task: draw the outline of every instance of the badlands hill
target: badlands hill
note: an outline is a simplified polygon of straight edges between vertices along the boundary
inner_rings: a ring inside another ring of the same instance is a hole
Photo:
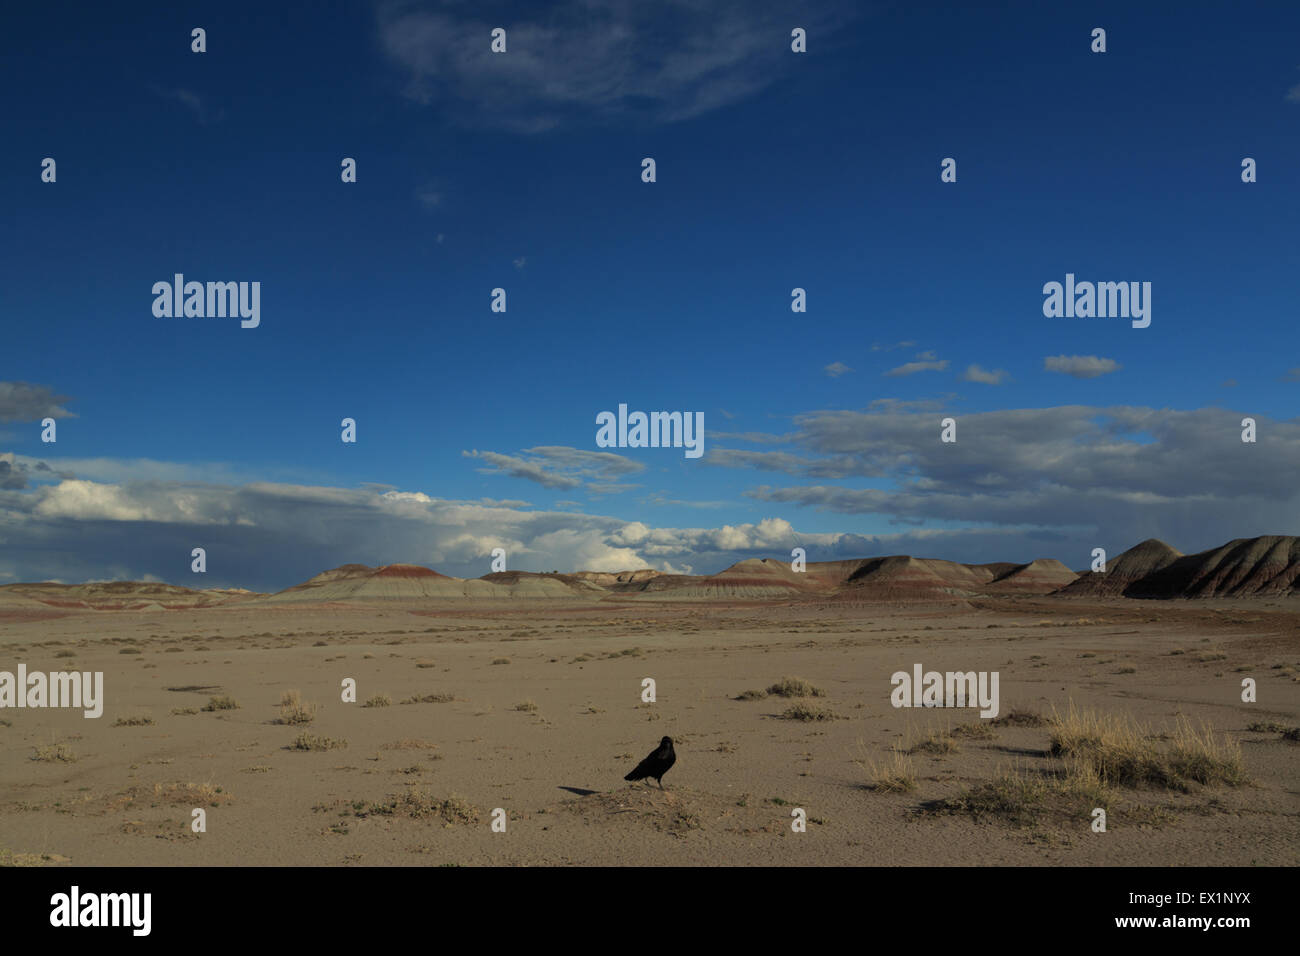
[[[927,600],[985,593],[1048,593],[1075,579],[1076,574],[1055,560],[1040,560],[1026,564],[965,565],[946,561],[898,556],[807,564],[805,571],[795,572],[788,561],[766,558],[744,560],[714,575],[690,576],[646,569],[633,571],[557,573],[503,572],[472,579],[448,577],[430,569],[412,565],[394,565],[378,568],[352,564],[328,571],[304,583],[261,599],[258,603],[416,601],[448,599],[525,600],[537,598],[598,600],[604,598],[635,600],[710,602],[822,599],[867,600]]]
[[[193,589],[160,583],[119,581],[115,582],[95,582],[72,585],[51,583],[13,584],[0,587],[0,607],[17,608],[34,606],[71,609],[114,610],[166,610],[199,608],[244,602],[262,595],[241,589]]]
[[[414,601],[449,599],[515,600],[534,598],[573,598],[577,596],[598,596],[603,593],[599,587],[569,575],[505,572],[476,579],[464,579],[447,576],[428,568],[407,564],[395,564],[374,568],[363,565],[347,565],[324,572],[301,584],[262,598],[258,603],[271,604],[314,602],[361,602],[408,600]]]
[[[1275,535],[1233,540],[1220,547],[1185,556],[1157,539],[1150,539],[1123,553],[1104,572],[1081,574],[1078,579],[1057,592],[1064,596],[1119,596],[1150,599],[1267,596],[1286,596],[1300,594],[1300,537]]]
[[[454,601],[679,601],[688,602],[801,601],[862,602],[957,601],[981,595],[1051,595],[1069,598],[1205,598],[1300,594],[1300,537],[1268,536],[1238,540],[1188,556],[1153,538],[1118,555],[1103,573],[1074,572],[1055,559],[1038,559],[1025,564],[1006,562],[969,564],[901,555],[811,563],[797,573],[784,558],[747,559],[713,575],[684,575],[647,569],[612,572],[541,573],[509,571],[471,579],[454,578],[419,565],[397,564],[376,567],[352,563],[323,572],[298,585],[270,595],[235,589],[198,590],[157,583],[15,584],[0,586],[0,610],[9,615],[46,609],[131,610],[168,610],[240,605],[354,604]]]

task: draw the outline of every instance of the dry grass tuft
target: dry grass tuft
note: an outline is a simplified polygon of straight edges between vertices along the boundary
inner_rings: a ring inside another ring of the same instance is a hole
[[[766,693],[771,695],[785,697],[821,697],[826,696],[825,691],[798,677],[784,677],[779,681],[769,686]]]
[[[118,717],[114,722],[113,727],[153,726],[155,722],[151,716],[145,715],[128,716]]]
[[[298,690],[288,690],[283,692],[279,703],[280,715],[277,722],[284,725],[297,725],[309,723],[314,720],[318,709],[317,704],[304,702]]]
[[[62,762],[69,763],[76,762],[78,756],[68,744],[60,742],[35,747],[32,760],[43,762]]]
[[[301,732],[290,744],[287,749],[299,751],[324,751],[348,747],[348,742],[343,739],[332,738]]]
[[[827,721],[841,719],[839,715],[829,708],[800,702],[788,708],[780,715],[781,719],[804,721]]]
[[[1049,752],[1054,756],[1073,758],[1077,768],[1084,768],[1108,786],[1188,791],[1190,783],[1238,787],[1248,784],[1239,744],[1226,738],[1218,738],[1208,724],[1196,729],[1185,717],[1179,719],[1166,747],[1160,746],[1160,737],[1127,715],[1106,715],[1076,709],[1072,703],[1066,713],[1053,712]]]
[[[883,793],[905,793],[914,791],[917,785],[915,769],[910,757],[897,748],[892,749],[888,758],[879,763],[868,755],[864,743],[859,739],[858,746],[860,755],[855,761],[863,770],[867,777],[866,788],[874,792]]]

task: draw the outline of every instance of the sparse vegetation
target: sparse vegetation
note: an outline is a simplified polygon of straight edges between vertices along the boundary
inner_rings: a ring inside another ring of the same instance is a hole
[[[825,697],[825,691],[798,677],[785,677],[767,688],[767,694],[789,698],[794,697]]]
[[[1133,788],[1146,787],[1187,791],[1189,784],[1241,786],[1248,782],[1239,746],[1234,741],[1216,738],[1208,724],[1197,730],[1184,718],[1180,718],[1172,735],[1155,735],[1131,718],[1123,715],[1104,715],[1076,710],[1072,705],[1065,714],[1053,715],[1049,754],[1075,759],[1074,773],[1088,771],[1105,785]],[[1169,741],[1169,747],[1159,747],[1161,736]]]
[[[35,747],[33,755],[31,759],[42,762],[62,762],[71,763],[76,761],[78,757],[73,749],[66,743],[60,742]]]
[[[392,706],[392,697],[386,694],[378,694],[367,700],[362,706],[367,708],[384,707]]]
[[[204,712],[213,712],[227,710],[238,709],[240,706],[236,700],[228,696],[213,696],[209,698],[209,703],[201,708]]]
[[[980,720],[957,726],[950,731],[950,736],[971,739],[993,739],[998,736],[989,721]]]
[[[895,747],[885,761],[879,762],[863,756],[856,761],[865,772],[868,779],[866,787],[873,792],[888,793],[905,793],[914,791],[917,787],[915,768],[910,758]],[[863,745],[859,742],[860,752]]]
[[[752,701],[765,699],[767,695],[765,691],[751,689],[743,692],[734,699],[740,701]]]
[[[195,715],[199,713],[199,709],[194,707],[184,707],[180,708],[173,708],[169,711],[171,715]]]
[[[1016,826],[1025,827],[1037,824],[1048,814],[1078,820],[1087,820],[1095,807],[1109,808],[1114,798],[1097,776],[1083,767],[1076,771],[1057,778],[1010,771],[1002,772],[993,780],[971,788],[956,797],[934,801],[924,807],[924,812],[968,814],[978,820],[991,817]]]
[[[380,750],[389,750],[424,749],[428,750],[436,749],[437,745],[430,741],[424,739],[414,738],[403,738],[396,741],[381,744]]]
[[[151,726],[155,724],[154,720],[151,716],[145,715],[119,716],[114,722],[113,727],[142,726]]]
[[[994,719],[990,722],[995,726],[1038,727],[1046,725],[1048,721],[1044,716],[1037,712],[1017,709],[1013,708],[1004,715]]]
[[[280,715],[277,722],[286,725],[297,725],[309,723],[314,720],[317,712],[317,705],[303,701],[299,690],[286,690],[282,695],[279,703]]]
[[[960,748],[956,742],[948,733],[932,731],[924,737],[906,746],[906,754],[916,754],[920,753],[937,756],[945,755],[960,752]]]
[[[408,817],[414,819],[441,819],[445,825],[478,823],[480,816],[479,810],[457,794],[451,794],[445,799],[437,799],[421,787],[413,785],[399,794],[393,795],[381,802],[355,801],[350,804],[350,815],[361,819],[373,815]]]
[[[1247,730],[1251,732],[1266,733],[1285,733],[1288,729],[1286,726],[1275,721],[1256,721],[1251,723],[1247,726]]]
[[[453,701],[455,699],[453,695],[447,694],[429,694],[421,696],[417,695],[404,699],[399,703],[403,704],[434,703],[444,703]]]
[[[840,719],[838,715],[829,708],[821,706],[800,702],[789,707],[780,715],[782,719],[804,721],[826,721]]]
[[[510,658],[503,657],[499,657],[492,660],[491,663],[493,665],[507,665],[511,663]]]
[[[534,713],[538,711],[539,707],[535,702],[530,699],[527,699],[515,705],[514,710],[521,712]]]
[[[301,751],[324,751],[343,748],[347,747],[347,740],[333,738],[301,732],[289,745],[287,749]]]
[[[234,797],[221,787],[208,783],[199,784],[191,783],[172,783],[166,784],[158,783],[152,787],[152,797],[155,804],[160,802],[180,806],[193,806],[203,804],[215,807],[231,801]]]
[[[0,868],[17,867],[35,867],[68,862],[70,858],[56,854],[40,853],[16,853],[6,848],[0,848]]]

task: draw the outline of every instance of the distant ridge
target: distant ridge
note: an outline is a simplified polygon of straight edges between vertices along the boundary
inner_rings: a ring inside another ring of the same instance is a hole
[[[747,558],[713,575],[687,575],[644,569],[611,572],[579,571],[571,573],[499,572],[472,579],[455,578],[421,565],[400,563],[376,567],[351,563],[319,573],[302,583],[269,595],[237,589],[194,589],[149,582],[101,582],[81,584],[27,583],[0,586],[0,612],[11,615],[31,612],[40,607],[73,610],[174,610],[241,605],[356,604],[397,602],[549,600],[588,601],[603,600],[713,602],[779,601],[896,602],[960,602],[974,596],[1052,595],[1067,598],[1205,598],[1300,594],[1300,536],[1271,535],[1234,540],[1213,549],[1186,556],[1158,539],[1148,539],[1113,558],[1105,572],[1074,572],[1056,559],[970,564],[900,555],[808,563],[797,573],[785,558]]]
[[[176,610],[242,603],[262,595],[240,589],[194,589],[154,582],[115,581],[78,584],[32,583],[11,584],[0,587],[0,607],[8,608],[33,601],[47,607],[83,610]]]
[[[463,579],[447,576],[423,566],[408,564],[394,564],[376,568],[351,564],[322,573],[301,584],[262,598],[258,603],[269,604],[316,602],[373,602],[463,599],[500,600],[535,598],[572,598],[598,589],[579,581],[565,582],[572,576],[514,572],[490,575],[477,579]]]

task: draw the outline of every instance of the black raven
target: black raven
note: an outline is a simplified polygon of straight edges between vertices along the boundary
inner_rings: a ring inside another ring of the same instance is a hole
[[[661,741],[659,747],[642,760],[633,771],[626,775],[624,779],[628,781],[634,781],[649,778],[655,778],[662,790],[662,777],[674,764],[676,759],[672,739],[665,735]]]

